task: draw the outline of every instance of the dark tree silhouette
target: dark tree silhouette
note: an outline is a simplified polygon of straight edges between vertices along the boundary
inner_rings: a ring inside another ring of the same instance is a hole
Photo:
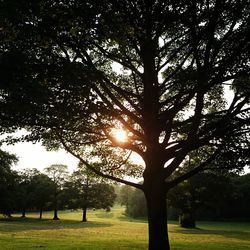
[[[68,1],[34,1],[30,0],[10,1],[3,0],[1,4],[1,46],[0,59],[1,81],[0,116],[2,126],[30,128],[31,134],[24,139],[42,140],[48,147],[55,148],[61,146],[99,175],[143,190],[147,201],[149,229],[149,250],[170,249],[167,230],[167,211],[165,199],[169,189],[200,171],[217,158],[220,152],[228,152],[236,147],[244,148],[249,130],[249,43],[249,0],[198,0],[156,1],[137,0],[83,1],[76,0]],[[124,164],[131,151],[139,154],[145,162],[142,185],[123,179],[121,173],[134,174],[132,167],[127,171]],[[201,153],[205,156],[189,171],[173,180],[172,175],[192,152]],[[127,135],[126,141],[117,141],[114,136],[115,129],[123,129]],[[227,100],[225,98],[231,87],[232,98]],[[240,138],[242,142],[235,144],[234,137]],[[117,158],[122,151],[124,157]],[[93,166],[93,161],[99,163]]]

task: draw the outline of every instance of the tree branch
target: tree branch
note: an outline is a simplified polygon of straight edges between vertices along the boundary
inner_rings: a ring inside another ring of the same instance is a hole
[[[85,165],[87,165],[85,166],[96,174],[104,178],[107,178],[111,180],[125,184],[139,189],[142,189],[142,185],[140,184],[135,183],[121,179],[117,177],[107,174],[105,174],[99,171],[90,164],[85,160],[78,154],[76,153],[72,150],[70,148],[62,138],[59,134],[58,137],[67,152],[68,152],[75,157],[81,162]]]
[[[183,181],[191,177],[196,174],[202,170],[210,163],[215,159],[218,154],[220,150],[219,147],[208,159],[203,162],[197,167],[184,174],[183,175],[178,177],[172,181],[166,183],[167,188],[169,189],[177,185]]]

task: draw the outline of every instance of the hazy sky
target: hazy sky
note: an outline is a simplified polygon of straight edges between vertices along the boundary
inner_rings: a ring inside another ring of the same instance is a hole
[[[64,150],[56,151],[46,151],[46,149],[38,143],[35,144],[31,143],[26,142],[22,143],[18,143],[14,145],[10,145],[8,146],[4,145],[0,148],[9,152],[16,154],[19,160],[17,164],[12,168],[16,169],[31,168],[36,168],[39,170],[43,170],[44,168],[49,166],[53,164],[64,164],[68,166],[69,170],[70,171],[74,170],[78,164],[78,160],[74,157],[68,153],[67,154]]]
[[[16,155],[19,160],[17,164],[12,168],[17,170],[27,168],[35,168],[41,171],[45,168],[53,164],[62,164],[67,165],[70,172],[76,169],[78,164],[79,160],[77,159],[69,153],[64,150],[54,151],[48,151],[39,143],[34,144],[30,142],[21,142],[14,145],[3,145],[0,149],[7,151]],[[131,157],[134,162],[144,165],[144,163],[140,157],[137,154],[133,153]]]

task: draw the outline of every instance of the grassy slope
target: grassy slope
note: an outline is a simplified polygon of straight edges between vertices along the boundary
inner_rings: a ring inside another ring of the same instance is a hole
[[[147,249],[147,222],[132,220],[122,215],[122,209],[116,206],[112,211],[108,213],[99,210],[89,212],[88,217],[89,222],[85,223],[80,222],[81,216],[81,212],[63,212],[59,213],[60,221],[51,221],[52,213],[44,213],[44,220],[37,219],[38,214],[29,214],[29,219],[22,219],[15,217],[11,220],[0,220],[0,249],[11,249],[16,250],[23,249],[58,249],[62,250],[67,249],[78,250],[102,250],[119,249],[124,250]],[[170,223],[169,228],[172,250],[237,250],[250,250],[250,223],[226,223],[204,222],[198,224],[198,229],[182,229],[175,223]]]

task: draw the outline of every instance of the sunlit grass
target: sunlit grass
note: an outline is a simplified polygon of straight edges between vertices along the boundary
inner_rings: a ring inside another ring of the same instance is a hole
[[[68,211],[60,212],[59,216],[61,220],[57,221],[51,220],[53,213],[49,212],[44,213],[43,219],[39,221],[37,213],[29,213],[27,219],[22,219],[17,215],[9,220],[0,220],[0,249],[11,249],[15,250],[24,249],[73,249],[94,250],[123,249],[121,250],[147,249],[147,225],[146,221],[140,220],[134,220],[123,215],[123,209],[117,206],[107,213],[103,210],[90,211],[88,214],[88,223],[81,222],[81,211],[76,211],[72,212]],[[169,227],[170,238],[172,250],[221,250],[225,249],[230,250],[250,250],[250,223],[203,222],[197,223],[197,229],[184,229],[179,227],[176,222],[170,222]]]

